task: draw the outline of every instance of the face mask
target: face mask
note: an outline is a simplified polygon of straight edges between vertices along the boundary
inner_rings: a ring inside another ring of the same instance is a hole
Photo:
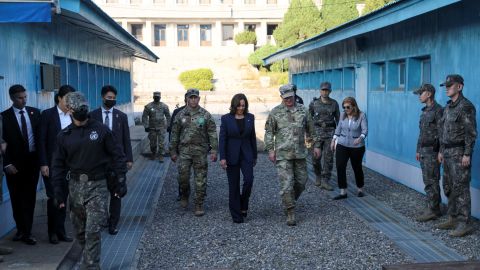
[[[114,100],[106,99],[105,101],[104,99],[104,103],[103,101],[105,107],[107,108],[111,108],[116,105],[116,100]]]
[[[72,117],[76,120],[82,122],[86,120],[87,120],[88,116],[88,107],[86,106],[82,106],[78,111],[74,111],[72,114]]]
[[[160,101],[160,97],[155,97],[153,98],[154,102],[159,102]]]

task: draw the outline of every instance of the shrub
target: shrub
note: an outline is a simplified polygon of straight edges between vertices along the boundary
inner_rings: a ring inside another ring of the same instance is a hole
[[[288,72],[268,72],[266,75],[270,77],[270,84],[271,86],[282,85],[287,84],[289,81]]]
[[[213,80],[213,71],[209,69],[205,68],[201,68],[199,69],[190,70],[182,72],[179,76],[179,79],[185,89],[194,88],[205,91],[209,91],[213,89],[212,78]]]
[[[248,58],[248,62],[252,65],[256,66],[257,67],[264,67],[264,64],[262,59],[276,52],[277,51],[277,47],[272,45],[264,45],[252,53]]]
[[[284,59],[286,60],[282,60],[275,62],[270,66],[270,71],[275,72],[281,72],[288,71],[288,67],[289,63],[288,64],[288,59]],[[283,61],[283,67],[282,65],[282,61]]]
[[[253,44],[255,45],[257,41],[256,33],[252,31],[245,31],[240,33],[239,33],[236,35],[235,35],[234,39],[237,44]]]

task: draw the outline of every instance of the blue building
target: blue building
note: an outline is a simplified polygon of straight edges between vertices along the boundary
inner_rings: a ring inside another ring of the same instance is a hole
[[[298,85],[300,94],[307,103],[314,97],[319,95],[319,83],[325,80],[332,82],[333,91],[332,95],[340,104],[345,96],[355,96],[361,109],[367,113],[369,124],[369,132],[365,162],[366,166],[423,193],[424,187],[419,164],[415,159],[416,143],[419,132],[418,123],[422,105],[412,92],[423,83],[432,83],[437,89],[436,100],[444,106],[448,100],[444,88],[439,87],[440,82],[444,81],[447,74],[458,73],[466,79],[463,94],[475,104],[480,104],[478,61],[480,57],[480,2],[475,0],[399,0],[376,11],[271,55],[263,60],[268,64],[286,58],[290,60],[290,81]],[[472,196],[472,215],[480,217],[480,151],[478,142],[474,150],[471,188]],[[480,108],[477,106],[477,119],[479,119]]]
[[[101,101],[100,90],[103,85],[110,84],[116,86],[119,91],[117,102],[119,108],[127,113],[133,112],[132,95],[132,64],[134,57],[142,58],[151,61],[157,61],[158,57],[121,27],[90,0],[61,0],[63,1],[9,2],[0,2],[0,57],[2,63],[0,67],[0,109],[3,111],[12,105],[7,91],[12,84],[23,84],[27,89],[28,105],[42,109],[54,106],[54,91],[58,84],[69,84],[86,94],[92,108],[98,107]],[[4,235],[14,227],[8,191],[3,179],[3,202],[0,206],[0,236]]]

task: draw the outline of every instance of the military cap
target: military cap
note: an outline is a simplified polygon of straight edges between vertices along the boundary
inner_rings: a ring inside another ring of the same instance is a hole
[[[295,96],[296,86],[297,85],[291,84],[285,84],[287,85],[282,85],[279,89],[281,97],[283,98],[287,98],[293,96]]]
[[[426,84],[422,84],[422,86],[413,92],[414,94],[419,95],[420,95],[425,91],[431,92],[433,96],[435,93],[435,89],[433,85],[427,83]]]
[[[459,83],[463,85],[464,84],[464,80],[462,76],[457,74],[451,74],[447,76],[445,82],[441,83],[440,85],[441,87],[445,86],[448,87],[454,84],[455,83]]]
[[[332,90],[331,87],[331,83],[327,81],[323,82],[320,85],[320,90],[327,90],[331,91]]]
[[[188,98],[192,96],[199,96],[199,90],[194,88],[190,88],[192,89],[188,89],[185,95],[186,98]]]
[[[153,96],[161,96],[161,92],[159,91],[155,91],[153,94]]]
[[[70,110],[76,111],[85,110],[85,107],[88,111],[88,103],[84,95],[80,92],[71,92],[67,94],[66,93],[65,98],[67,108],[72,109]]]

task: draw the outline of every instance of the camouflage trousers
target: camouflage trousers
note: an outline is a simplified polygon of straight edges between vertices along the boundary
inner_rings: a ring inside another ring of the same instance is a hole
[[[433,151],[433,147],[424,147],[419,150],[420,156],[420,165],[422,170],[422,174],[423,180],[425,187],[424,189],[427,196],[427,206],[432,212],[439,213],[440,211],[440,204],[441,200],[439,183],[440,181],[440,164],[437,159],[438,155],[438,152]]]
[[[195,194],[196,192],[195,201],[196,204],[203,204],[206,195],[207,179],[208,167],[207,154],[192,155],[180,154],[178,162],[178,181],[180,189],[182,196],[188,197],[190,194],[190,182],[191,168],[193,167],[194,180],[195,184]]]
[[[443,184],[444,192],[448,199],[448,210],[447,212],[449,216],[455,217],[462,222],[469,222],[471,218],[471,197],[470,192],[471,170],[471,166],[467,167],[460,166],[463,155],[463,148],[452,148],[444,150],[444,161],[443,165],[444,169],[443,176]]]
[[[150,142],[150,148],[152,153],[157,153],[161,155],[165,154],[165,136],[166,132],[165,127],[161,127],[157,129],[151,129],[148,134],[148,138]]]
[[[73,225],[76,231],[76,237],[83,249],[83,255],[81,269],[100,269],[101,237],[101,232],[102,228],[106,223],[108,215],[107,208],[109,195],[106,180],[92,181],[70,180],[69,185],[70,217]]]
[[[331,177],[331,173],[333,168],[333,152],[330,147],[331,142],[332,138],[324,139],[320,140],[321,157],[318,159],[314,158],[312,153],[312,163],[314,170],[316,176],[320,178],[322,182],[328,183]]]
[[[280,194],[284,208],[285,209],[291,209],[295,208],[296,202],[305,188],[306,183],[308,178],[307,171],[306,159],[296,159],[292,160],[276,160],[276,166],[278,175],[280,182]]]

